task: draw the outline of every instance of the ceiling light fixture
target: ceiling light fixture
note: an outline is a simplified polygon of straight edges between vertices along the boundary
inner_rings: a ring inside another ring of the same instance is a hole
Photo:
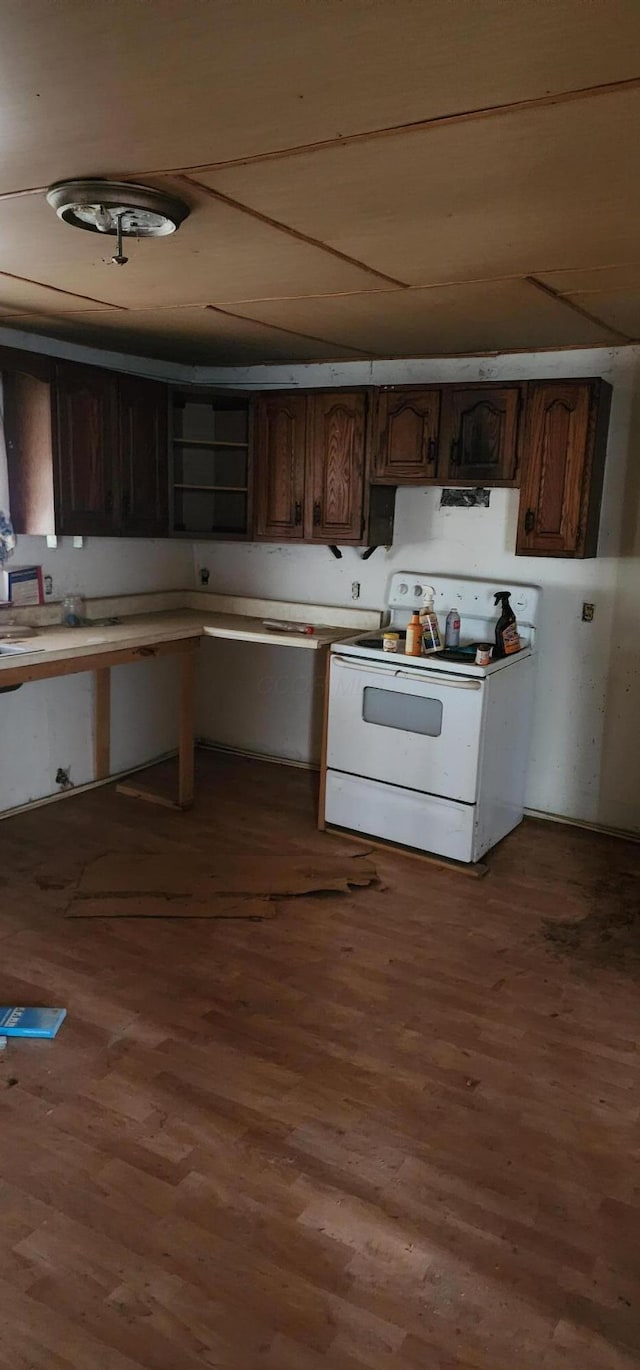
[[[111,259],[115,264],[124,265],[129,259],[122,254],[122,238],[163,237],[175,232],[189,214],[189,208],[181,201],[160,191],[139,184],[98,179],[82,179],[55,183],[47,190],[47,200],[64,222],[87,231],[116,236],[116,253]]]

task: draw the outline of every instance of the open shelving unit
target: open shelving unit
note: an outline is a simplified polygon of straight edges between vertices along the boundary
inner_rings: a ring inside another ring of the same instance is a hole
[[[172,532],[177,536],[242,540],[249,536],[251,511],[251,398],[235,395],[174,390],[171,397],[170,427],[172,483]]]

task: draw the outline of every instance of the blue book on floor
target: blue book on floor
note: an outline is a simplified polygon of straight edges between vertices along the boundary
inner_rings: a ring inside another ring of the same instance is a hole
[[[0,1035],[22,1037],[54,1038],[68,1010],[61,1008],[17,1007],[0,1007]]]

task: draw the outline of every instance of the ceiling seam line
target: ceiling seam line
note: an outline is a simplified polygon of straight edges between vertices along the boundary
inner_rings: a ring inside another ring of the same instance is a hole
[[[400,289],[408,289],[408,283],[391,276],[333,247],[255,209],[187,175],[181,175],[176,178],[183,181],[188,185],[200,190],[215,200],[225,204],[293,238],[328,254],[356,268],[383,280]]]
[[[190,175],[210,170],[221,170],[307,154],[378,138],[393,137],[432,130],[475,120],[484,120],[537,109],[634,90],[640,87],[640,75],[623,80],[569,90],[491,106],[482,106],[445,115],[435,115],[424,119],[336,136],[304,144],[228,159],[178,167],[126,174],[124,179],[133,179],[134,175],[155,175],[159,176]]]
[[[243,314],[238,314],[215,305],[209,304],[205,308],[224,316],[234,318],[240,321],[251,323],[292,336],[334,347],[357,353],[359,357],[366,357],[370,355],[380,360],[383,354],[373,353],[366,349],[357,348],[347,344],[340,343],[335,340],[307,334],[303,332],[268,322]]]
[[[238,157],[168,168],[157,168],[119,174],[118,179],[129,181],[141,176],[185,176],[210,170],[220,170],[267,161],[307,154],[371,139],[398,136],[475,120],[485,119],[613,94],[635,89],[640,86],[640,75],[618,81],[589,86],[492,106],[482,106],[445,115],[436,115],[425,119],[332,137],[304,144]],[[38,186],[0,192],[0,200],[45,193],[47,186]]]
[[[560,294],[533,275],[528,275],[523,279],[529,284],[543,293],[548,297],[570,309],[597,326],[602,328],[625,344],[632,343],[632,338],[621,330],[607,323],[603,319],[580,306],[566,296]]]
[[[105,310],[112,309],[127,311],[127,307],[123,305],[112,304],[77,292],[59,287],[3,270],[0,270],[0,279],[4,278],[12,280],[28,285],[32,285],[75,299],[83,300],[102,306]],[[43,310],[37,310],[32,312],[39,313]]]

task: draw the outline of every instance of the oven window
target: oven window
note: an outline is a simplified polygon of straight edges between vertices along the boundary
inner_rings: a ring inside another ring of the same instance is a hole
[[[374,687],[364,687],[362,717],[365,722],[434,737],[440,736],[442,728],[443,703],[439,700],[421,695],[406,694]]]

